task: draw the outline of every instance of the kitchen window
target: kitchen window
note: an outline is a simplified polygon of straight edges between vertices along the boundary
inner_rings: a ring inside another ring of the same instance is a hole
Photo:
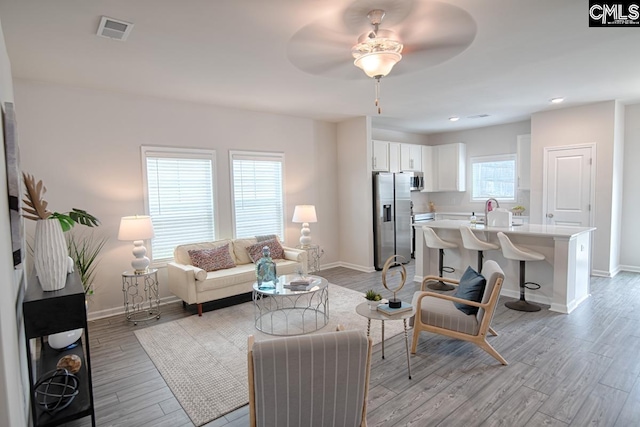
[[[151,147],[142,146],[142,153],[146,209],[153,222],[155,236],[151,241],[151,257],[154,262],[171,260],[176,246],[183,244],[215,240],[215,167],[216,159],[214,150],[179,149],[175,148]]]
[[[474,157],[471,158],[472,174],[472,201],[483,201],[489,198],[494,198],[501,201],[516,201],[516,154],[503,155]]]
[[[282,241],[284,238],[284,184],[283,180],[284,160],[284,153],[277,153],[233,151],[230,154],[233,208],[234,238],[245,238],[260,235],[277,235]]]

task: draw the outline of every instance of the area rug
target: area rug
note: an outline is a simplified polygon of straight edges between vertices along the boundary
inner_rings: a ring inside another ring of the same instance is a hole
[[[196,315],[161,324],[136,331],[135,335],[194,424],[200,426],[248,403],[247,366],[247,337],[254,334],[256,340],[272,339],[274,337],[257,331],[254,326],[254,309],[253,302],[246,303],[204,313],[201,318]],[[355,306],[365,301],[362,293],[335,285],[330,285],[329,296],[329,324],[315,333],[334,331],[339,323],[347,329],[357,329],[366,331],[367,319],[355,313]],[[403,331],[403,321],[385,322],[385,337],[389,338]],[[380,322],[372,321],[371,336],[374,344],[381,341]]]

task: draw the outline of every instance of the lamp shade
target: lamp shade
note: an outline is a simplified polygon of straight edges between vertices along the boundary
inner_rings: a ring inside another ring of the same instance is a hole
[[[135,216],[130,216],[122,217],[118,235],[118,240],[127,241],[133,241],[149,239],[154,237],[154,231],[151,216],[137,215]]]
[[[314,205],[296,205],[294,211],[292,222],[297,223],[313,223],[317,222],[317,217],[315,207]]]

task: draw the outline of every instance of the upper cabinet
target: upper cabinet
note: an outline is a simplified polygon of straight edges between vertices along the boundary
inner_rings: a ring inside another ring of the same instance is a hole
[[[372,171],[389,171],[389,142],[384,141],[372,140]]]
[[[518,190],[530,190],[530,180],[531,158],[531,134],[525,135],[517,135],[517,161],[518,183]]]
[[[430,146],[421,146],[422,161],[423,171],[423,187],[422,192],[431,192],[435,191],[435,187],[434,182],[435,178],[434,176],[433,159],[434,147]]]
[[[433,146],[433,160],[432,165],[434,172],[434,189],[431,191],[454,191],[461,192],[465,191],[465,186],[466,148],[464,143],[456,143],[436,146]]]
[[[423,172],[422,159],[422,145],[400,143],[400,167],[402,171],[412,172]]]
[[[400,158],[401,144],[396,142],[389,142],[389,172],[396,173],[401,172]]]

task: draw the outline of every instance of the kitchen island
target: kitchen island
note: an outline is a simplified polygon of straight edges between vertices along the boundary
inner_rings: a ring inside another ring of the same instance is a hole
[[[549,305],[549,310],[568,314],[590,296],[591,246],[593,227],[573,227],[535,224],[523,224],[518,226],[504,227],[490,227],[476,224],[472,229],[478,238],[499,244],[496,233],[502,231],[517,245],[522,245],[545,255],[544,261],[527,262],[526,271],[526,280],[540,284],[541,288],[535,291],[527,290],[526,295],[527,300]],[[455,272],[446,276],[460,278],[467,266],[477,267],[477,252],[463,248],[459,227],[463,225],[470,225],[469,221],[461,220],[437,220],[423,225],[434,229],[442,239],[457,243],[459,248],[445,251],[444,265],[455,268]],[[421,230],[422,226],[416,226],[416,264],[414,280],[421,282],[424,277],[431,274],[438,275],[438,250],[427,248]],[[502,295],[515,298],[519,298],[519,262],[504,258],[500,250],[484,252],[484,259],[494,259],[505,272],[505,280],[502,291]]]

